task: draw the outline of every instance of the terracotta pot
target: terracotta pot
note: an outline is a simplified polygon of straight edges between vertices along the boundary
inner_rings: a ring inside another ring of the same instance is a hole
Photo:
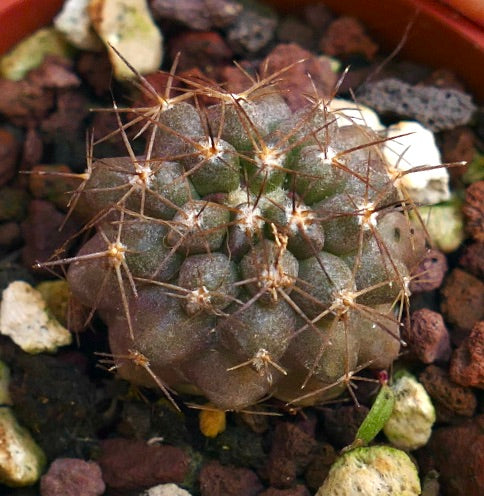
[[[442,0],[442,2],[451,6],[460,13],[469,19],[482,26],[484,26],[484,2],[477,0]]]
[[[401,40],[407,25],[413,19],[414,23],[401,53],[404,57],[436,67],[450,68],[464,81],[477,97],[484,100],[484,86],[482,78],[482,68],[484,64],[484,2],[480,0],[392,0],[386,3],[379,0],[324,0],[325,4],[337,13],[356,16],[366,24],[374,37],[387,50],[393,49]],[[31,32],[48,23],[62,5],[63,0],[0,0],[0,54],[6,51],[15,43]],[[296,11],[306,4],[315,3],[316,0],[264,0],[282,11]]]
[[[49,23],[53,17],[59,10],[63,4],[63,0],[0,0],[0,54],[2,54],[24,37],[39,28]]]

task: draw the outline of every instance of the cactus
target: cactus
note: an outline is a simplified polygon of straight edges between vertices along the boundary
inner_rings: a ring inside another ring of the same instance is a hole
[[[158,387],[171,399],[180,386],[203,396],[222,410],[242,410],[269,395],[304,406],[339,396],[346,385],[350,390],[353,373],[365,367],[387,368],[398,355],[400,344],[399,310],[408,298],[409,273],[424,251],[424,234],[409,223],[409,212],[414,206],[400,182],[401,173],[387,163],[381,150],[386,140],[368,128],[329,110],[330,99],[316,94],[309,96],[307,106],[293,113],[276,87],[284,71],[249,81],[247,90],[235,95],[209,81],[185,81],[190,89],[171,97],[174,74],[169,74],[166,92],[160,95],[141,77],[140,86],[151,103],[139,108],[113,109],[126,150],[126,156],[95,159],[89,146],[87,169],[71,199],[71,210],[79,210],[94,233],[74,257],[47,262],[43,266],[69,264],[67,279],[72,292],[79,301],[97,311],[108,327],[112,364],[121,376],[138,385]],[[136,156],[129,136],[133,128],[145,136],[145,154]],[[200,102],[209,98],[212,103],[204,107]]]

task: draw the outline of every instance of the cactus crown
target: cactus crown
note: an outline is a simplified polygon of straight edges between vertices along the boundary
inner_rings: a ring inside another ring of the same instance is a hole
[[[398,302],[408,296],[409,272],[423,251],[424,237],[408,221],[413,204],[400,182],[401,175],[388,165],[381,150],[386,140],[363,124],[330,110],[331,98],[309,95],[307,107],[292,112],[276,87],[282,71],[265,78],[250,80],[248,89],[235,95],[214,83],[200,80],[184,82],[190,89],[172,96],[173,74],[168,75],[167,91],[161,96],[141,77],[141,89],[151,103],[128,109],[112,108],[126,149],[126,156],[93,159],[92,141],[88,151],[88,166],[70,202],[95,232],[74,257],[51,261],[43,265],[69,264],[67,278],[74,296],[85,305],[96,309],[107,325],[113,361],[120,375],[137,384],[160,387],[170,399],[177,386],[188,384],[220,409],[240,410],[270,394],[285,401],[309,404],[336,397],[356,372],[367,365],[374,368],[388,368],[401,348]],[[144,155],[135,155],[129,137],[133,129],[146,140]]]

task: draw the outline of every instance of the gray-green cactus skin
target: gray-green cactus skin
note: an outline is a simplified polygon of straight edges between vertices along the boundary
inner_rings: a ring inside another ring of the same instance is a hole
[[[97,309],[108,328],[112,356],[119,374],[137,385],[161,387],[168,396],[178,389],[194,391],[224,410],[241,410],[269,395],[306,406],[340,395],[351,372],[364,366],[387,368],[400,351],[398,307],[408,294],[409,271],[423,252],[424,239],[411,227],[408,214],[412,204],[399,184],[399,174],[385,163],[381,149],[384,139],[368,128],[345,119],[338,122],[322,97],[308,98],[308,106],[293,113],[270,79],[267,84],[255,83],[245,92],[235,95],[209,83],[195,84],[193,90],[175,98],[159,97],[155,105],[131,111],[138,126],[144,125],[147,146],[144,156],[134,155],[119,113],[117,117],[127,150],[126,156],[97,159],[90,166],[76,197],[88,224],[97,231],[70,261],[67,277],[73,295],[85,305]],[[201,109],[200,96],[210,96],[212,104]]]

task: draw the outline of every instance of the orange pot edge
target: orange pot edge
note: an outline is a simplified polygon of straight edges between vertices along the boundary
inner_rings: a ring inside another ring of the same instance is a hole
[[[470,16],[477,16],[477,22],[473,22],[459,13],[453,8],[437,0],[393,0],[389,3],[378,0],[324,0],[325,4],[339,14],[356,16],[365,23],[376,40],[387,50],[391,50],[398,45],[409,22],[414,18],[414,22],[401,54],[416,61],[435,67],[445,67],[455,72],[461,80],[465,82],[479,99],[484,100],[484,87],[481,74],[484,63],[484,29],[481,9],[469,8],[475,5],[476,0],[443,0]],[[49,23],[62,6],[64,0],[0,0],[0,54],[5,52],[24,37],[41,27]],[[315,0],[263,0],[282,11],[296,11],[306,4],[315,3]]]
[[[64,0],[0,0],[0,54],[5,53],[14,45],[25,37],[41,27],[49,23],[62,6]]]

